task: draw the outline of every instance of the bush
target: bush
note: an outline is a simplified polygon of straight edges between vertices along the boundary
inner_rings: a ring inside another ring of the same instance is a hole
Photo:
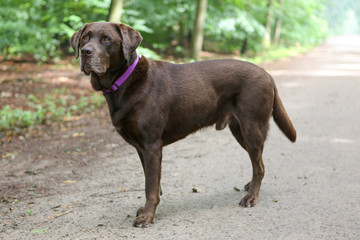
[[[104,98],[95,92],[90,97],[81,97],[77,101],[73,95],[66,95],[66,98],[53,91],[53,94],[46,94],[42,100],[31,94],[27,98],[27,104],[30,110],[25,110],[18,108],[12,108],[8,105],[4,106],[0,111],[0,131],[10,130],[20,128],[25,128],[40,124],[44,124],[68,118],[74,115],[78,115],[84,112],[88,113],[104,104]]]
[[[30,0],[26,1],[16,0],[7,0],[5,4],[1,4],[0,13],[0,34],[7,37],[0,37],[0,50],[2,55],[6,56],[19,56],[30,55],[40,62],[48,61],[50,59],[55,59],[61,55],[61,47],[65,47],[69,46],[69,39],[76,29],[80,28],[85,22],[93,21],[106,18],[108,11],[110,0],[97,0],[87,1],[83,0],[73,1],[65,0],[61,1],[51,0]]]

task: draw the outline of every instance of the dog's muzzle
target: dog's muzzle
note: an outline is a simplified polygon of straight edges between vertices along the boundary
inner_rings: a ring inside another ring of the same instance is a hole
[[[91,46],[84,46],[81,50],[81,56],[80,60],[81,70],[82,71],[87,75],[89,75],[93,71],[96,75],[101,76],[105,74],[108,68],[106,64],[102,63],[101,58],[95,51]]]

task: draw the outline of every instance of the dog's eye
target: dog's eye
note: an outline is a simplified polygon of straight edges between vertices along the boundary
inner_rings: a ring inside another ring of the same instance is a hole
[[[105,36],[102,40],[103,43],[110,43],[111,41],[111,39],[110,38]]]
[[[87,35],[86,34],[83,38],[84,41],[88,41],[89,40],[89,36]]]

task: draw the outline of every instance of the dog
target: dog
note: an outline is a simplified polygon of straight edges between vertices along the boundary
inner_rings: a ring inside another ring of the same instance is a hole
[[[248,153],[251,160],[253,173],[251,181],[245,185],[246,194],[239,203],[242,207],[251,207],[257,204],[261,183],[265,172],[262,156],[263,149],[269,126],[269,120],[271,115],[280,129],[290,141],[296,142],[296,131],[283,105],[272,77],[263,69],[249,62],[228,59],[203,61],[183,64],[174,64],[162,61],[154,61],[138,55],[136,51],[142,40],[141,34],[132,28],[122,23],[98,22],[86,24],[71,37],[70,43],[75,52],[76,58],[80,57],[81,71],[90,76],[91,84],[94,90],[103,92],[108,106],[111,119],[116,131],[130,144],[135,147],[141,161],[145,176],[145,190],[146,200],[145,205],[138,210],[133,225],[137,227],[147,227],[153,223],[156,209],[160,201],[161,189],[160,183],[161,173],[162,151],[163,147],[184,138],[188,135],[202,128],[215,125],[216,130],[221,130],[228,126],[236,140]]]

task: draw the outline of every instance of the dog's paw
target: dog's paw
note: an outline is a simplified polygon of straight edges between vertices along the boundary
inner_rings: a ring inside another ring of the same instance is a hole
[[[140,215],[136,217],[136,218],[133,222],[133,226],[136,227],[140,227],[144,228],[148,227],[152,224],[153,220],[153,217],[151,216],[147,216],[147,214],[140,214]]]
[[[152,224],[154,216],[152,215],[154,214],[147,214],[145,211],[144,207],[140,207],[137,212],[136,215],[137,216],[135,220],[133,222],[133,226],[136,227],[140,227],[144,228],[150,226]]]
[[[137,217],[144,213],[144,207],[140,207],[137,211],[136,216]]]
[[[252,207],[256,205],[258,200],[258,198],[255,194],[251,194],[249,193],[240,201],[239,205],[243,207]]]

